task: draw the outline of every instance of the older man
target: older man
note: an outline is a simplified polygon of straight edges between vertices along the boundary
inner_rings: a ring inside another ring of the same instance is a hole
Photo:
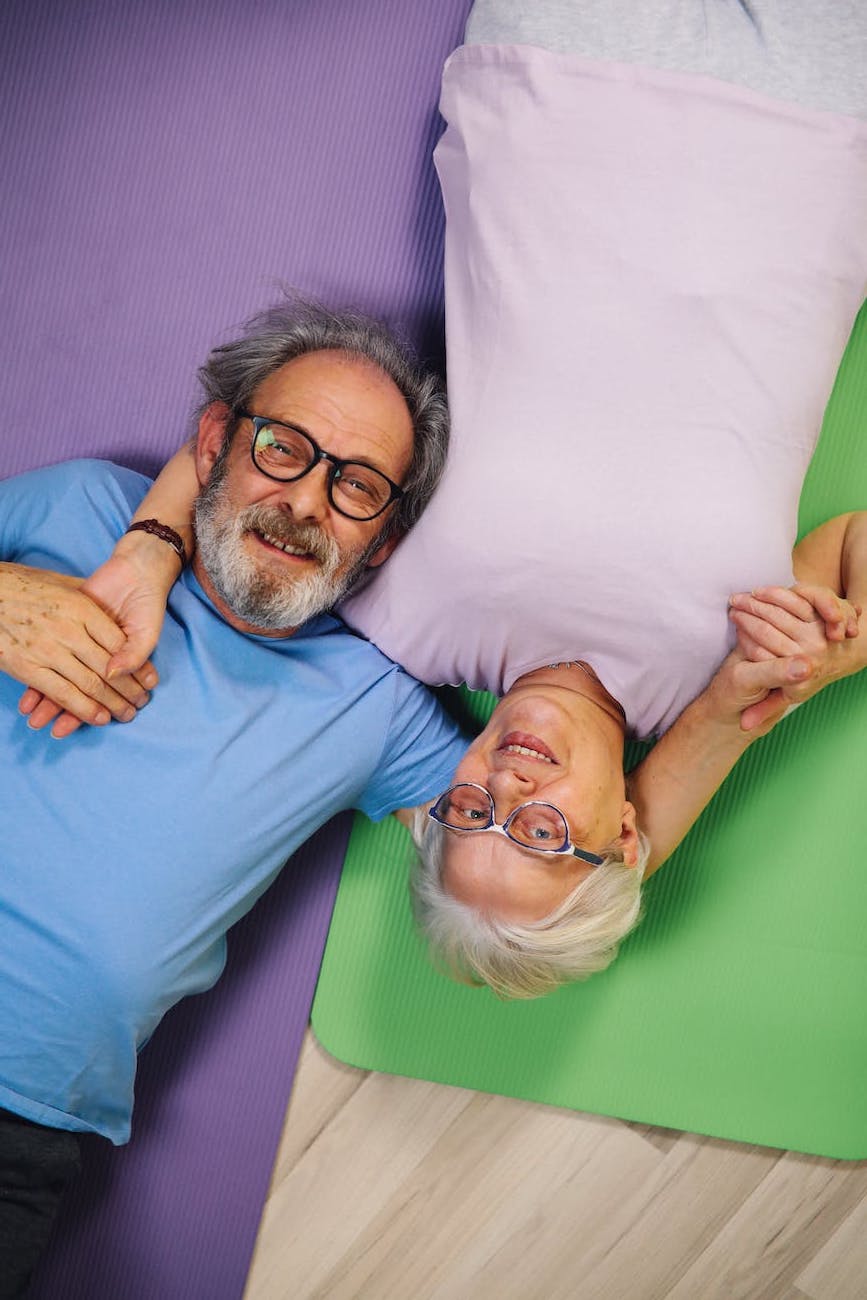
[[[194,464],[199,482],[196,559],[174,588],[159,649],[160,707],[142,711],[133,728],[91,728],[63,746],[22,732],[13,679],[0,675],[0,1097],[0,1295],[17,1294],[48,1231],[51,1207],[76,1165],[76,1132],[91,1131],[123,1144],[129,1136],[137,1053],[172,1003],[212,985],[224,966],[226,929],[254,903],[296,847],[338,810],[358,807],[374,819],[432,796],[446,781],[465,745],[424,689],[325,611],[367,566],[380,564],[426,499],[444,457],[447,418],[438,387],[415,369],[383,329],[363,320],[296,306],[265,313],[241,339],[214,352],[202,373],[207,398],[198,421]],[[0,560],[79,573],[93,568],[119,537],[149,484],[142,476],[104,462],[82,461],[25,474],[0,485]]]

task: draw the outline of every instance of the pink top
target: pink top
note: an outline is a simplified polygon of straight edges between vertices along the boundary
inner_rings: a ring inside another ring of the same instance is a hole
[[[521,674],[550,661],[585,658],[624,708],[634,734],[663,732],[705,684],[733,642],[725,610],[729,593],[769,582],[790,583],[799,494],[837,368],[867,284],[867,123],[800,108],[715,80],[516,46],[472,46],[459,49],[445,66],[441,107],[449,126],[435,154],[447,212],[446,271],[448,375],[453,422],[452,451],[442,485],[423,518],[372,582],[343,608],[349,622],[428,683],[461,682],[502,694]]]

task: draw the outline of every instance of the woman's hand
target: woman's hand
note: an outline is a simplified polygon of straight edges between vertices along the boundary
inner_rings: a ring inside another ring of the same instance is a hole
[[[80,579],[14,564],[0,564],[0,666],[5,672],[56,702],[50,706],[56,715],[59,706],[68,710],[75,719],[103,726],[113,717],[127,722],[148,699],[148,689],[157,679],[153,666],[146,662],[136,675],[118,675],[109,685],[108,670],[111,656],[124,645],[124,633],[111,616],[81,590]],[[21,712],[30,713],[34,692],[29,690]]]
[[[758,660],[748,659],[740,646],[726,658],[697,704],[704,703],[705,720],[716,726],[737,729],[745,743],[767,734],[793,705],[808,697],[813,691],[812,680],[813,668],[808,658],[799,656],[778,658],[772,655]]]
[[[100,662],[105,683],[139,707],[149,698],[129,694],[137,685],[152,689],[158,682],[156,671],[148,658],[158,640],[164,618],[168,592],[178,575],[178,560],[173,550],[163,541],[137,531],[120,539],[111,558],[80,586],[80,592],[90,596],[101,610],[110,612],[120,636],[112,637],[112,644],[101,643],[111,654]],[[58,739],[70,735],[82,723],[93,720],[50,691],[28,690],[22,697],[19,707],[28,717],[31,728],[40,729],[52,723],[52,735]]]

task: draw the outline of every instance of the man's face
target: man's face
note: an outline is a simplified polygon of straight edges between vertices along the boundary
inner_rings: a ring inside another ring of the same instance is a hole
[[[197,458],[199,477],[204,486],[197,505],[197,577],[228,621],[241,630],[282,636],[336,602],[366,567],[382,563],[398,540],[378,541],[394,506],[372,521],[356,521],[338,513],[328,499],[329,462],[321,462],[303,477],[292,482],[273,481],[258,471],[249,454],[254,430],[250,419],[241,419],[225,460],[221,456],[226,410],[212,406],[200,421]],[[248,404],[249,412],[302,428],[326,451],[341,459],[366,462],[400,485],[411,463],[413,437],[411,419],[404,399],[392,381],[370,363],[339,352],[325,351],[300,356],[271,374],[258,388]]]

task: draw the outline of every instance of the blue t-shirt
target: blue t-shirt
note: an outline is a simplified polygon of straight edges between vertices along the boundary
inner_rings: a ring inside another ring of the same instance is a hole
[[[84,729],[62,744],[28,731],[16,708],[21,685],[0,675],[0,1106],[50,1126],[103,1133],[117,1143],[128,1140],[137,1050],[175,1001],[213,985],[224,965],[226,929],[249,909],[296,847],[339,810],[358,807],[375,820],[399,807],[422,803],[446,786],[466,743],[425,689],[331,615],[319,617],[285,640],[242,634],[225,623],[188,569],[174,588],[155,661],[161,677],[151,702],[131,724]],[[105,557],[148,487],[148,479],[104,462],[82,460],[0,482],[0,559],[78,573],[89,572]]]

